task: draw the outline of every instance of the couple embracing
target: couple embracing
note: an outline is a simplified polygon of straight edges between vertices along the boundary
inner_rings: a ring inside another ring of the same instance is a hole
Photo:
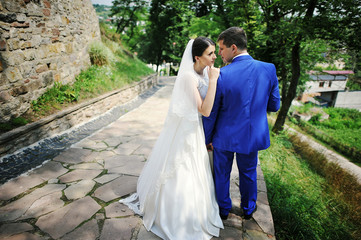
[[[231,27],[220,34],[217,40],[219,47],[218,52],[226,66],[221,69],[213,67],[216,56],[215,43],[209,38],[199,37],[189,42],[184,52],[174,87],[167,117],[161,132],[138,180],[137,192],[129,197],[119,201],[126,204],[136,213],[143,217],[143,223],[147,230],[151,231],[163,239],[180,240],[195,240],[210,239],[214,236],[219,236],[219,232],[223,225],[222,220],[227,219],[232,206],[229,190],[230,186],[230,175],[235,154],[239,173],[239,187],[244,218],[249,219],[256,210],[257,190],[257,173],[258,151],[268,148],[270,144],[269,130],[267,120],[267,111],[279,111],[280,99],[275,65],[255,60],[247,53],[247,38],[243,28]],[[210,165],[206,144],[213,146],[213,166]]]

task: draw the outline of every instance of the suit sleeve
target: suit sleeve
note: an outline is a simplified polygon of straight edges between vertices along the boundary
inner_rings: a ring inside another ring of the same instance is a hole
[[[217,86],[215,98],[211,113],[209,117],[202,117],[203,121],[203,125],[205,136],[206,145],[207,144],[212,143],[212,141],[215,129],[214,130],[216,123],[217,119],[219,110],[221,103],[221,89],[220,85],[221,81],[221,75],[220,75],[217,82]]]
[[[279,110],[280,106],[280,95],[278,81],[276,73],[276,69],[274,65],[272,65],[271,76],[271,80],[272,84],[271,85],[271,90],[268,102],[267,109],[268,112],[276,112]]]

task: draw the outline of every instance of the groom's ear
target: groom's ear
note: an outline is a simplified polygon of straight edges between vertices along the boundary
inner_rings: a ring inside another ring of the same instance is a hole
[[[237,47],[235,44],[232,44],[231,47],[232,52],[236,53],[238,48]]]

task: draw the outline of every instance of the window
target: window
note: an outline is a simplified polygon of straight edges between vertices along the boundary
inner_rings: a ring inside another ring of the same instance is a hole
[[[332,85],[332,81],[329,81],[328,87],[331,87]]]
[[[326,82],[320,82],[319,85],[319,87],[324,87],[324,83]]]

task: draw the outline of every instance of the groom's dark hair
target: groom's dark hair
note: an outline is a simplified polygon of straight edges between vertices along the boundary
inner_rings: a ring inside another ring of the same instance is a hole
[[[200,36],[194,40],[192,47],[192,54],[193,62],[196,62],[195,57],[196,56],[202,56],[204,51],[211,45],[215,45],[214,41],[206,37]]]
[[[234,44],[238,47],[237,48],[242,50],[244,49],[247,49],[247,37],[245,32],[244,29],[243,29],[239,27],[230,27],[221,33],[218,38],[217,41],[218,42],[222,40],[223,40],[223,44],[228,48],[233,44]]]

